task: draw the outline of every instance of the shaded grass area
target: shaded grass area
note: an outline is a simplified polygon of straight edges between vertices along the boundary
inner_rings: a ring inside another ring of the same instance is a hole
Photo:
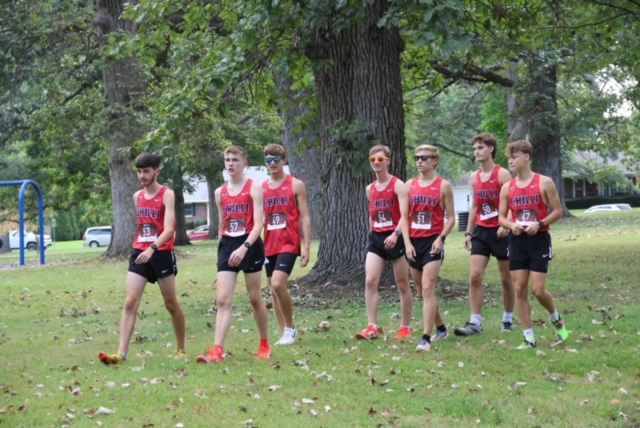
[[[103,367],[97,360],[97,352],[117,349],[120,314],[124,298],[125,263],[99,260],[99,251],[70,249],[49,255],[50,266],[0,271],[0,365],[0,425],[13,426],[183,426],[402,426],[638,426],[640,422],[639,367],[640,333],[637,323],[640,269],[636,261],[640,252],[640,210],[629,213],[582,215],[553,226],[554,257],[548,282],[572,334],[565,346],[550,348],[555,336],[544,309],[532,299],[533,316],[539,347],[530,353],[513,350],[522,341],[519,324],[513,334],[500,333],[501,308],[497,270],[492,261],[486,277],[485,333],[465,339],[451,337],[427,354],[414,353],[422,323],[421,301],[415,301],[413,339],[400,342],[392,339],[399,322],[396,289],[386,288],[380,319],[388,337],[372,342],[356,342],[352,335],[367,323],[361,296],[365,285],[337,301],[313,295],[311,290],[293,287],[300,338],[293,347],[275,348],[271,362],[256,362],[258,336],[242,281],[238,285],[232,329],[226,346],[231,355],[223,365],[203,366],[194,363],[195,356],[213,343],[215,316],[215,240],[179,250],[179,294],[187,316],[189,362],[170,359],[175,347],[171,324],[156,287],[150,284],[141,305],[128,363],[120,367]],[[447,241],[447,256],[441,275],[449,281],[439,292],[449,329],[468,320],[469,312],[465,286],[468,275],[468,253],[462,249],[463,234],[456,232]],[[273,339],[277,336],[277,324],[272,316],[270,329]],[[97,414],[101,407],[114,412],[110,415]],[[294,278],[308,271],[296,268]]]

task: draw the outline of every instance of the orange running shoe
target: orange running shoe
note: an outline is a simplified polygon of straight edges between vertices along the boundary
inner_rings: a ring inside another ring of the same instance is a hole
[[[219,364],[224,362],[224,355],[223,348],[217,344],[213,349],[211,348],[207,348],[206,353],[203,355],[197,357],[196,362],[198,363],[205,364],[210,363]]]
[[[359,340],[367,339],[370,340],[374,340],[379,338],[379,335],[382,331],[382,329],[378,329],[372,325],[369,325],[367,328],[360,332],[355,335],[355,338]]]
[[[257,359],[260,360],[266,360],[270,359],[271,355],[271,348],[268,342],[264,343],[261,343],[259,347],[258,352]]]
[[[99,354],[99,359],[103,364],[108,365],[116,365],[125,363],[126,361],[121,355],[119,352],[112,354],[107,354],[103,352],[102,352],[100,353]]]
[[[409,338],[412,336],[412,332],[411,328],[402,326],[398,331],[397,336],[396,334],[395,339],[404,339]]]

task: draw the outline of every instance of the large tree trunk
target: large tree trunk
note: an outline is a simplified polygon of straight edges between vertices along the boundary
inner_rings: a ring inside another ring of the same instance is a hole
[[[533,111],[530,129],[530,138],[533,145],[533,170],[541,174],[551,177],[555,184],[559,193],[565,218],[571,216],[565,202],[561,146],[560,121],[557,102],[557,67],[535,58],[529,65],[531,84],[530,96],[533,97],[532,102]]]
[[[106,257],[124,257],[130,254],[137,227],[137,219],[132,196],[140,187],[136,174],[132,171],[133,155],[130,150],[133,144],[142,134],[142,127],[130,110],[135,108],[138,101],[142,98],[144,86],[144,78],[139,72],[136,58],[113,59],[103,53],[104,63],[103,78],[107,107],[105,111],[109,116],[110,129],[109,160],[109,172],[112,195],[113,213],[113,228],[111,245],[105,254]],[[136,33],[136,27],[134,23],[122,20],[123,0],[96,0],[96,19],[98,35],[104,47],[110,34],[122,31]]]
[[[209,202],[209,210],[208,215],[210,228],[209,231],[209,239],[218,239],[219,222],[219,218],[215,201],[215,192],[216,188],[223,184],[222,174],[217,174],[215,178],[207,177],[208,196]]]
[[[175,245],[182,246],[191,245],[191,242],[187,235],[186,230],[185,210],[184,189],[182,186],[176,183],[174,184],[175,204],[176,227],[175,232]]]
[[[331,282],[338,284],[361,284],[364,279],[364,264],[366,240],[368,229],[368,207],[365,188],[373,179],[368,162],[368,150],[378,143],[389,145],[393,153],[391,170],[404,178],[406,168],[404,122],[400,64],[400,54],[404,46],[398,30],[380,28],[376,25],[390,5],[385,1],[376,1],[366,7],[362,20],[336,34],[333,22],[326,22],[324,27],[317,29],[306,54],[313,61],[319,108],[319,127],[323,160],[321,176],[326,203],[323,219],[323,234],[317,263],[306,281]]]
[[[280,98],[280,115],[284,123],[283,145],[287,151],[291,174],[304,182],[307,190],[310,210],[312,218],[312,231],[314,239],[322,239],[322,216],[325,204],[322,192],[321,176],[321,164],[318,160],[322,158],[320,148],[316,143],[319,138],[319,131],[316,121],[309,119],[311,115],[311,107],[304,101],[310,96],[301,91],[292,89],[293,78],[275,73],[274,75]],[[300,120],[308,120],[302,132],[294,132],[297,125]],[[308,145],[303,151],[302,155],[298,155],[298,145],[302,140],[306,140]]]

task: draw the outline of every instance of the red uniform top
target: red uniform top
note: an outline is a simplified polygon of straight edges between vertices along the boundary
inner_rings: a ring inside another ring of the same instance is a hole
[[[138,194],[137,207],[138,231],[132,248],[143,251],[147,249],[156,241],[158,237],[164,230],[165,206],[163,201],[165,192],[168,188],[164,185],[151,200],[146,198],[146,189],[144,189]],[[157,250],[174,250],[174,235],[169,240]]]
[[[390,232],[396,230],[401,217],[399,202],[395,189],[397,177],[393,176],[384,190],[378,190],[376,186],[376,182],[372,183],[370,189],[370,200],[369,209],[371,220],[371,230],[375,232]]]
[[[476,208],[476,213],[475,224],[487,228],[495,228],[499,227],[499,211],[498,211],[501,187],[499,177],[500,172],[502,168],[496,164],[493,170],[488,181],[484,182],[481,180],[482,168],[477,172],[474,184],[474,201]]]
[[[536,173],[529,185],[524,188],[519,188],[516,183],[516,179],[512,179],[509,184],[508,199],[508,207],[511,211],[513,220],[514,219],[518,225],[527,226],[538,223],[548,215],[548,207],[543,200],[540,187],[540,175]],[[549,226],[547,225],[538,231],[545,232],[549,230]]]
[[[300,213],[297,203],[293,187],[293,177],[289,174],[277,189],[271,189],[268,184],[268,180],[263,183],[265,223],[265,231],[264,235],[265,253],[267,257],[283,253],[292,253],[297,255],[301,255]]]
[[[222,186],[220,198],[223,215],[222,236],[229,237],[237,237],[249,234],[252,230],[254,225],[253,214],[253,200],[251,196],[252,179],[247,179],[245,185],[239,193],[235,196],[231,196],[228,191],[228,184]]]
[[[441,234],[444,229],[444,210],[441,205],[441,196],[442,178],[438,176],[433,183],[425,187],[421,187],[417,178],[412,181],[409,192],[409,210],[410,232],[410,238],[424,238],[436,235]]]

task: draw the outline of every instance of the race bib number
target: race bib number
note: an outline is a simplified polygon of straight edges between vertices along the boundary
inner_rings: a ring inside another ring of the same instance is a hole
[[[377,212],[375,217],[376,219],[372,225],[376,228],[384,228],[393,226],[392,215],[391,210],[382,210]]]
[[[224,222],[224,231],[228,236],[233,237],[241,236],[246,234],[246,224],[245,219],[231,219]]]
[[[413,212],[411,218],[411,228],[413,229],[426,230],[430,230],[432,226],[432,212]]]
[[[487,202],[484,202],[481,207],[480,221],[481,220],[487,220],[498,216],[499,214],[498,210],[494,203],[491,201]]]
[[[516,223],[523,226],[530,226],[539,223],[537,210],[520,210],[516,212]]]
[[[267,215],[267,230],[274,230],[285,229],[287,222],[286,213],[272,213]]]
[[[143,224],[139,225],[138,234],[138,239],[137,239],[139,243],[147,243],[151,242],[152,243],[156,241],[157,237],[157,226],[154,224]]]

